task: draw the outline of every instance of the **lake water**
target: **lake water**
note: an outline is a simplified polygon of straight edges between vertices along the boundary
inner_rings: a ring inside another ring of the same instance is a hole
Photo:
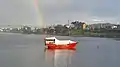
[[[120,65],[120,42],[119,40],[117,41],[113,39],[102,38],[86,37],[75,37],[61,36],[57,36],[57,38],[62,39],[69,39],[77,41],[79,41],[79,43],[77,46],[76,50],[50,50],[44,49],[44,44],[43,37],[44,39],[45,35],[31,35],[13,34],[7,34],[1,33],[0,36],[0,67],[119,67]]]

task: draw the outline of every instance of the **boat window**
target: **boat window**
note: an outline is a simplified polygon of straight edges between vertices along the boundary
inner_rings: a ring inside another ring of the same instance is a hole
[[[55,41],[55,39],[45,39],[45,41]]]

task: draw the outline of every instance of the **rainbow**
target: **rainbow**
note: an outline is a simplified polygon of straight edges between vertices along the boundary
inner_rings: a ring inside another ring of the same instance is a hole
[[[44,21],[43,23],[43,17],[42,13],[39,9],[38,0],[34,0],[34,5],[38,18],[38,25],[41,27],[45,26],[43,25]]]

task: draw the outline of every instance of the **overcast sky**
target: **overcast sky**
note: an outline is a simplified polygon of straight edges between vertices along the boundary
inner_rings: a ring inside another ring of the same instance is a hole
[[[52,24],[59,23],[64,24],[62,23],[67,23],[67,20],[71,20],[72,21],[77,20],[86,21],[88,23],[97,23],[105,21],[117,23],[115,22],[120,21],[119,18],[120,20],[120,0],[38,0],[38,5],[39,11],[38,13],[35,8],[36,3],[35,5],[34,1],[37,1],[37,0],[0,0],[0,24],[18,24],[16,25],[23,24],[29,24],[36,25],[41,24],[41,22],[45,23],[46,24]],[[38,17],[39,16],[41,17]],[[43,21],[40,21],[41,20]]]

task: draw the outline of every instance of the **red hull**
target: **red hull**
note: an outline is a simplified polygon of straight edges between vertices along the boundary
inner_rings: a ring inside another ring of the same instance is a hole
[[[46,44],[47,48],[54,49],[71,49],[75,48],[77,43],[70,43],[72,44],[62,45],[50,44]]]

